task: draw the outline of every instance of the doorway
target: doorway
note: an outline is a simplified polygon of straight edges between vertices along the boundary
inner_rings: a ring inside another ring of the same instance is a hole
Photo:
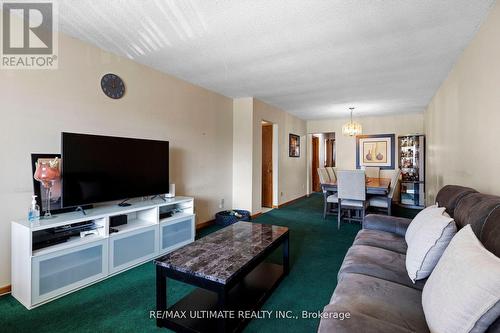
[[[262,124],[262,176],[261,207],[273,208],[273,124],[268,122],[263,121]]]
[[[317,170],[319,168],[332,167],[336,167],[336,148],[335,133],[331,132],[329,133],[322,133],[312,134],[311,147],[311,180],[311,190],[314,192],[321,192],[320,180]]]
[[[319,138],[313,135],[312,140],[312,163],[311,167],[312,173],[312,188],[313,192],[318,192],[321,190],[319,176],[317,170],[319,167]]]

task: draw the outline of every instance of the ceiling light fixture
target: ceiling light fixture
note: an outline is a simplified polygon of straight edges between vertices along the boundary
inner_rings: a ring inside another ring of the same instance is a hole
[[[354,107],[350,107],[350,121],[342,126],[342,134],[348,136],[353,136],[360,135],[362,132],[362,128],[361,124],[358,123],[353,121],[352,116],[352,112],[353,114]]]

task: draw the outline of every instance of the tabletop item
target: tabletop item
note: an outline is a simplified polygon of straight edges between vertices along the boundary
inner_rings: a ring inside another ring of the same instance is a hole
[[[47,209],[44,215],[44,218],[51,218],[52,216],[50,211],[51,191],[54,182],[60,180],[61,175],[59,165],[59,160],[57,156],[52,160],[38,160],[36,165],[36,169],[34,174],[34,178],[41,183],[45,190],[46,191]]]
[[[28,220],[31,222],[33,222],[39,219],[40,217],[40,208],[37,204],[36,199],[37,196],[36,195],[32,195],[32,198],[31,205],[28,212]]]

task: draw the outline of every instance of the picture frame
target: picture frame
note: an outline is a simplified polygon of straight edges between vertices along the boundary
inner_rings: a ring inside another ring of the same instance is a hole
[[[368,166],[378,167],[381,169],[395,169],[395,134],[378,134],[376,135],[362,135],[356,136],[356,168],[359,169],[362,167],[370,167]]]
[[[289,157],[299,158],[300,156],[300,136],[295,134],[290,133],[289,136]]]

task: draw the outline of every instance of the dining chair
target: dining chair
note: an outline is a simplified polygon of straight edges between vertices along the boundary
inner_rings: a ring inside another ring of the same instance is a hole
[[[364,170],[343,170],[337,172],[338,206],[339,213],[338,214],[338,229],[340,229],[341,220],[343,215],[343,210],[348,210],[348,217],[344,219],[351,221],[356,221],[363,222],[368,202],[366,200],[366,178]],[[351,217],[351,209],[360,214],[356,217]]]
[[[380,176],[380,167],[362,166],[361,169],[364,170],[365,170],[366,177],[373,178],[379,178]]]
[[[337,193],[334,193],[325,189],[321,186],[323,194],[324,201],[324,205],[323,218],[326,219],[326,216],[334,214],[338,212],[338,200]],[[319,168],[317,169],[320,180],[320,184],[330,183],[332,180],[329,175],[327,169],[323,168]]]
[[[333,182],[337,180],[336,174],[334,168],[332,167],[327,167],[325,168],[327,171],[331,181]]]
[[[318,168],[317,170],[319,178],[320,184],[329,183],[331,180],[329,175],[326,169],[324,168]]]
[[[380,195],[376,195],[369,198],[368,202],[370,207],[373,207],[379,210],[385,211],[390,217],[392,214],[392,201],[395,193],[398,188],[401,171],[400,169],[396,169],[392,178],[388,195],[384,196]]]

